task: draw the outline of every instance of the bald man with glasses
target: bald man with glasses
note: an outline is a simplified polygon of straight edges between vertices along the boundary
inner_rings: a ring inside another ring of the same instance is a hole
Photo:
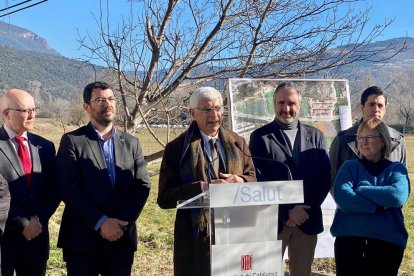
[[[2,259],[2,276],[22,275],[46,275],[46,265],[49,255],[49,242],[48,221],[55,211],[60,201],[57,194],[54,163],[55,159],[55,148],[52,142],[32,133],[37,110],[33,97],[25,91],[18,89],[11,89],[2,96],[1,105],[4,123],[0,130],[0,172],[8,183],[11,197],[10,209],[1,241]]]

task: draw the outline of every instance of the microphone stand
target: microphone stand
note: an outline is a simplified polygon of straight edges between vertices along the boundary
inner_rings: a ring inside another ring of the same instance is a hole
[[[215,244],[215,238],[214,231],[215,233],[214,226],[214,210],[211,208],[209,208],[209,218],[208,223],[210,224],[208,227],[209,234],[210,240],[210,249],[213,244]],[[212,160],[211,162],[207,155],[205,150],[204,153],[205,162],[206,166],[205,171],[208,183],[209,186],[212,183],[211,172],[211,166]],[[208,191],[204,191],[205,194],[209,201],[210,197],[209,190]]]

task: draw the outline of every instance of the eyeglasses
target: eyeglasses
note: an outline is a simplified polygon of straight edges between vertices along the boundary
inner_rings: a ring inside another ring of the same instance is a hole
[[[37,107],[33,108],[23,109],[9,108],[7,109],[10,110],[16,111],[23,114],[30,114],[35,113],[39,111],[39,108]]]
[[[379,135],[369,135],[367,136],[357,136],[357,141],[360,142],[365,142],[363,141],[370,143],[375,142],[373,141],[377,138],[381,138],[380,137]]]
[[[223,106],[215,106],[211,107],[197,108],[194,109],[200,110],[204,113],[206,114],[210,114],[213,111],[217,112],[221,112],[223,110]]]
[[[113,103],[117,100],[116,99],[115,97],[107,97],[109,98],[103,97],[98,97],[93,100],[89,101],[89,103],[94,102],[98,105],[103,105],[107,100],[109,103]]]

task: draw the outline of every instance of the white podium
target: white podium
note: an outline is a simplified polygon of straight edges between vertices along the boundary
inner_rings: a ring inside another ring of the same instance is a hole
[[[239,183],[219,184],[210,184],[209,196],[205,193],[183,202],[179,202],[176,208],[210,208],[211,266],[211,276],[250,276],[255,275],[280,276],[282,271],[282,242],[277,240],[278,228],[278,204],[303,203],[303,181],[272,181],[270,182]]]

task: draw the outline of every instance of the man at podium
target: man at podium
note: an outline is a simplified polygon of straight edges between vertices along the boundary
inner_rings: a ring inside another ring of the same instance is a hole
[[[190,107],[189,111],[193,120],[188,130],[166,145],[160,171],[159,184],[158,205],[164,209],[176,207],[177,201],[189,199],[209,189],[209,183],[256,182],[255,171],[248,147],[244,139],[235,133],[222,127],[223,102],[221,93],[212,87],[202,87],[194,91],[190,98]],[[210,276],[211,272],[210,263],[210,227],[208,210],[202,209],[187,209],[183,210],[177,210],[174,234],[174,276],[180,276],[191,275]],[[242,153],[239,146],[246,154]]]

